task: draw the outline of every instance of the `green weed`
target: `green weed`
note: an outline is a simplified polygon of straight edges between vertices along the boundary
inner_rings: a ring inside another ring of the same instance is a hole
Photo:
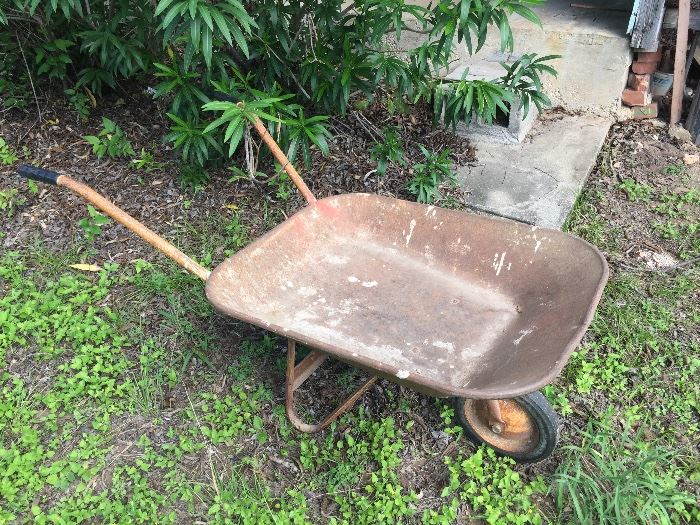
[[[180,172],[178,178],[178,183],[181,188],[189,190],[195,193],[201,192],[206,186],[210,177],[209,173],[202,167],[196,164],[183,164],[180,168]]]
[[[234,470],[228,478],[217,483],[218,491],[207,514],[213,525],[226,525],[232,523],[238,523],[242,525],[305,525],[311,523],[307,517],[307,503],[302,493],[296,489],[288,490],[284,497],[275,497],[267,487],[254,474],[252,482],[243,474]]]
[[[0,299],[0,360],[22,348],[22,354],[32,356],[34,363],[58,359],[53,372],[43,377],[50,387],[39,392],[28,390],[25,380],[5,372],[0,377],[0,432],[3,436],[3,446],[0,450],[0,489],[4,519],[22,515],[30,509],[37,523],[41,523],[43,495],[53,490],[66,490],[75,483],[86,483],[97,473],[108,450],[106,439],[101,436],[111,415],[126,410],[130,386],[122,377],[129,364],[123,353],[125,339],[112,328],[114,317],[110,309],[97,305],[107,294],[113,278],[105,270],[93,281],[81,275],[67,273],[56,279],[26,279],[26,264],[19,254],[10,252],[0,257],[0,282],[5,293]],[[98,434],[86,432],[89,427]]]
[[[153,153],[141,148],[140,156],[135,158],[130,161],[132,166],[136,169],[145,171],[146,173],[150,173],[164,169],[164,164],[156,161]]]
[[[382,130],[383,137],[383,141],[375,143],[370,152],[370,156],[377,164],[377,171],[378,175],[383,176],[386,172],[388,165],[393,162],[401,165],[405,165],[404,150],[398,130],[391,127],[387,127]]]
[[[90,115],[94,99],[89,96],[87,89],[83,87],[83,89],[77,88],[71,88],[64,90],[64,92],[70,104],[76,112],[77,118],[80,122],[86,123]]]
[[[238,387],[232,394],[223,397],[207,394],[202,395],[203,404],[199,408],[202,423],[201,430],[203,435],[216,444],[223,443],[232,444],[235,439],[245,434],[252,434],[261,443],[268,441],[268,436],[263,427],[263,422],[259,414],[260,409],[259,400],[267,395],[264,390],[259,389],[250,394]],[[191,416],[195,416],[194,411]]]
[[[649,202],[653,192],[653,188],[645,183],[639,183],[631,179],[626,179],[617,186],[624,191],[630,201],[635,202],[639,201],[644,202]]]
[[[239,215],[235,213],[224,227],[227,235],[228,241],[227,245],[231,247],[227,250],[226,257],[231,255],[241,248],[245,247],[250,241],[250,237],[246,228],[241,223]]]
[[[565,417],[571,415],[573,411],[565,393],[562,389],[552,385],[547,385],[541,389],[541,391],[552,405],[555,410],[560,416]]]
[[[0,191],[0,212],[4,213],[8,217],[12,217],[18,207],[26,203],[26,200],[23,196],[19,195],[19,191],[15,188],[11,188],[9,189]]]
[[[678,253],[681,259],[689,259],[700,254],[700,221],[686,222],[672,221],[668,221],[663,223],[655,223],[653,226],[654,230],[658,233],[661,238],[669,240],[676,241]]]
[[[697,276],[669,276],[657,282],[653,295],[648,296],[639,290],[643,287],[638,277],[627,276],[614,279],[607,285],[606,294],[590,327],[591,339],[583,344],[573,355],[565,371],[571,389],[580,395],[600,392],[612,397],[625,406],[643,406],[652,417],[650,424],[660,432],[667,432],[671,421],[690,432],[697,432],[699,428],[694,412],[700,401],[700,390],[692,379],[700,368],[700,362],[690,342],[677,339],[676,334],[685,326],[692,328],[694,320],[674,313],[686,302],[685,295],[697,285]]]
[[[450,152],[447,148],[439,153],[430,152],[421,145],[420,149],[425,158],[424,162],[413,165],[413,177],[408,183],[407,189],[411,193],[416,196],[418,202],[430,204],[441,197],[439,189],[440,185],[446,182],[453,186],[456,185],[456,181],[449,158]]]
[[[0,163],[8,166],[14,164],[19,158],[17,154],[13,151],[2,137],[0,137]]]
[[[341,458],[353,458],[351,470],[346,472],[348,466],[342,467],[345,462],[336,461],[334,468],[327,472],[329,487],[336,487],[355,479],[358,465],[365,463],[372,465],[368,481],[362,490],[339,494],[335,499],[339,506],[339,518],[332,518],[329,523],[334,524],[363,525],[400,522],[416,513],[413,505],[418,497],[412,492],[406,492],[400,483],[395,469],[401,464],[400,452],[404,446],[393,418],[386,418],[380,421],[371,421],[362,417],[354,426],[354,432],[345,434],[344,438],[334,442],[337,452],[329,450],[327,445],[323,450],[332,457]]]
[[[543,524],[542,515],[532,500],[533,494],[546,494],[546,485],[541,477],[528,483],[522,480],[520,475],[511,468],[516,464],[510,458],[498,458],[492,449],[480,447],[470,457],[459,453],[455,459],[444,458],[450,474],[449,483],[443,490],[441,496],[446,497],[452,496],[452,500],[439,511],[428,511],[423,514],[423,524],[436,524],[449,523],[456,518],[456,511],[460,501],[470,505],[474,517],[480,517],[491,525],[502,524]]]
[[[177,372],[166,364],[166,351],[151,338],[141,346],[139,356],[139,369],[131,374],[131,382],[133,387],[130,391],[132,402],[141,413],[148,414],[157,413],[164,406],[163,389],[166,384],[170,386],[175,383]]]
[[[694,189],[681,192],[664,192],[658,197],[659,203],[654,209],[657,213],[673,218],[682,217],[680,218],[689,219],[691,210],[695,207],[700,207],[700,191]]]
[[[164,326],[169,328],[174,335],[174,343],[178,345],[180,349],[180,356],[181,362],[180,373],[184,372],[195,357],[210,368],[214,367],[208,355],[211,344],[212,338],[211,334],[206,333],[195,327],[189,316],[189,312],[182,308],[181,304],[176,298],[168,297],[169,309],[161,309],[158,313],[162,316]]]
[[[563,227],[563,231],[568,231],[580,236],[601,249],[613,251],[618,247],[621,233],[618,229],[610,226],[603,217],[600,216],[596,207],[597,203],[605,203],[607,197],[600,192],[586,191],[580,194]]]
[[[239,346],[236,361],[229,366],[227,370],[228,374],[237,382],[242,383],[247,381],[252,378],[259,362],[264,356],[273,354],[276,343],[276,339],[266,334],[262,341],[244,340]]]
[[[285,171],[271,178],[267,185],[274,189],[276,198],[282,201],[287,201],[296,191],[292,181],[286,173]]]
[[[662,169],[662,172],[667,175],[674,176],[678,176],[684,174],[686,170],[686,166],[681,163],[673,163],[666,166]]]
[[[97,136],[89,135],[82,137],[86,142],[92,146],[92,151],[100,160],[106,155],[112,158],[126,157],[135,155],[133,148],[129,142],[124,131],[115,123],[106,117],[102,117],[103,128],[100,131]]]
[[[92,243],[96,237],[102,233],[102,227],[110,223],[110,219],[96,210],[93,206],[87,204],[88,217],[81,219],[78,223],[84,233],[86,240],[90,243]]]

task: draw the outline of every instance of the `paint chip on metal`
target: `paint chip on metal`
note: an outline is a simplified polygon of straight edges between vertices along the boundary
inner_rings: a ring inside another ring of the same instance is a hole
[[[346,256],[330,255],[330,254],[325,256],[325,261],[331,264],[338,265],[343,265],[348,263],[349,259],[350,258]]]
[[[303,286],[298,289],[298,293],[305,297],[309,297],[313,296],[317,293],[315,288]]]
[[[406,237],[406,246],[408,246],[410,242],[414,229],[417,223],[415,219],[412,219],[410,223],[410,227],[408,235]]]
[[[503,252],[500,256],[500,262],[499,259],[499,255],[497,252],[494,256],[493,264],[492,265],[493,267],[496,271],[496,276],[500,275],[504,262],[504,257],[505,259],[506,252]]]
[[[450,342],[446,342],[437,340],[439,341],[434,341],[432,342],[432,346],[443,349],[448,350],[448,352],[453,352],[454,350],[454,344]]]
[[[525,337],[530,334],[534,331],[534,327],[533,327],[526,330],[520,330],[519,334],[521,334],[517,339],[513,340],[513,344],[516,346],[520,344],[520,343],[524,338]]]

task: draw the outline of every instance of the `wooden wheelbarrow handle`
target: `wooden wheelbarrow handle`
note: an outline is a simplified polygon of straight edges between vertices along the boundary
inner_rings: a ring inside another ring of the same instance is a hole
[[[188,271],[206,281],[210,275],[210,271],[202,266],[144,225],[88,186],[77,181],[66,175],[60,174],[54,171],[27,165],[22,165],[17,170],[18,174],[27,178],[42,182],[66,187],[79,195],[119,223],[150,244],[155,248],[169,257]]]

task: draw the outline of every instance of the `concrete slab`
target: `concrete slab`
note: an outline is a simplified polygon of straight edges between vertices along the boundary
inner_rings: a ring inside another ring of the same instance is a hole
[[[528,223],[557,229],[562,227],[587,177],[594,165],[613,119],[591,115],[568,115],[556,112],[547,112],[542,114],[525,140],[518,144],[501,144],[486,142],[476,142],[478,160],[476,164],[459,168],[457,174],[460,184],[469,192],[466,201],[467,205],[475,209]]]

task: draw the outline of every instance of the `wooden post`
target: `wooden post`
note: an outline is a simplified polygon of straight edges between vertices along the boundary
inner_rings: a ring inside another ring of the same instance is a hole
[[[690,0],[680,0],[679,5],[674,70],[674,79],[672,97],[670,124],[672,126],[678,124],[681,120],[683,97],[685,85],[684,78],[688,41],[688,30],[690,10]]]

